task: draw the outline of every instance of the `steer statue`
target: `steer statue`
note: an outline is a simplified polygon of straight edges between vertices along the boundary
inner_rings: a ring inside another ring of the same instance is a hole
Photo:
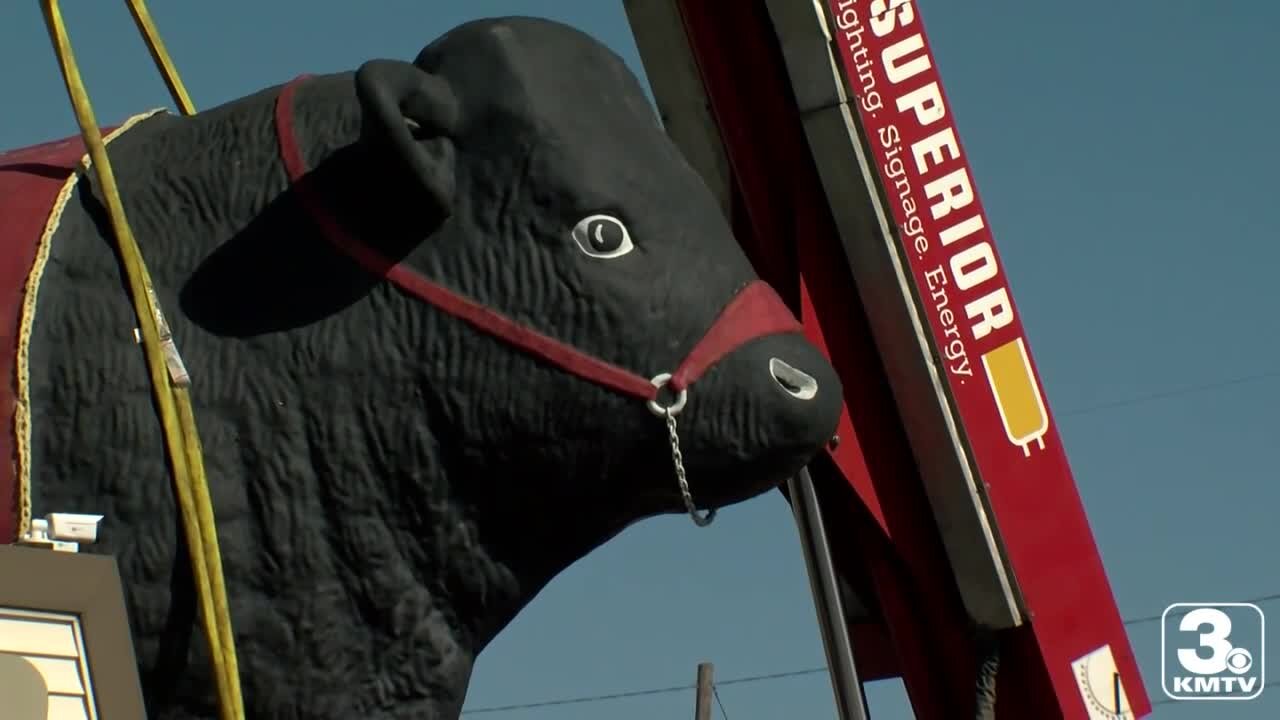
[[[503,18],[462,24],[424,49],[413,63],[374,59],[353,72],[302,78],[188,117],[152,112],[113,132],[108,148],[129,219],[190,376],[219,535],[246,710],[249,718],[457,718],[476,656],[555,575],[637,520],[663,513],[703,513],[765,493],[802,468],[833,434],[842,405],[841,382],[774,293],[756,278],[709,189],[666,137],[636,77],[603,45],[576,30],[541,19]],[[20,500],[11,513],[98,512],[106,515],[96,551],[117,556],[150,720],[215,717],[210,660],[198,632],[192,578],[134,316],[100,193],[83,169],[35,240],[4,229],[14,256],[33,258],[17,285],[22,303],[11,439]],[[23,160],[20,152],[0,157],[0,173],[60,178],[53,167]]]

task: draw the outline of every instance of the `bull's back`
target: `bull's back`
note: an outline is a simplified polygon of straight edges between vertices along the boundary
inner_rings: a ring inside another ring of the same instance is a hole
[[[0,427],[0,448],[11,450],[17,460],[15,476],[25,477],[35,513],[86,512],[107,514],[98,544],[84,551],[116,554],[126,585],[139,656],[147,666],[160,650],[160,639],[170,612],[169,582],[177,559],[173,504],[163,445],[142,350],[134,338],[135,316],[113,247],[109,219],[92,191],[92,176],[72,176],[84,152],[78,138],[71,138],[8,158],[9,172],[0,171],[0,205],[23,212],[5,212],[4,258],[0,258],[0,332],[5,336],[0,368],[13,382],[0,383],[4,404],[0,421],[11,422],[20,406],[27,422]],[[137,186],[135,152],[110,144],[113,168],[124,189]],[[129,214],[143,244],[156,246],[147,229],[157,223],[147,215],[162,210],[134,206]]]
[[[200,649],[181,663],[190,641],[193,605],[164,444],[143,350],[134,338],[136,319],[106,214],[91,177],[83,177],[69,193],[44,252],[27,346],[30,372],[25,384],[30,410],[30,440],[24,454],[36,511],[104,513],[99,543],[84,551],[115,554],[124,580],[133,634],[146,690],[184,699],[207,697],[209,672]],[[272,227],[242,233],[243,219],[226,209],[235,205],[234,192],[261,194],[279,190],[259,181],[236,186],[220,181],[237,170],[232,158],[218,160],[218,142],[191,143],[180,118],[156,117],[141,124],[111,143],[109,152],[130,221],[162,307],[173,326],[184,359],[194,380],[193,394],[237,630],[254,628],[260,608],[252,603],[260,580],[261,549],[252,546],[254,511],[284,512],[290,508],[252,508],[245,467],[257,467],[259,478],[288,475],[287,463],[307,456],[304,438],[295,430],[317,415],[302,402],[322,403],[320,392],[299,393],[287,371],[289,354],[303,330],[252,337],[223,336],[192,321],[184,297],[193,276],[213,258],[226,238],[251,235],[254,242],[274,235]],[[242,668],[259,668],[273,657],[249,636],[238,641]],[[221,163],[199,174],[218,182],[197,186],[190,184],[192,162]],[[229,108],[225,126],[235,129],[235,108]],[[157,718],[182,715],[179,709],[154,713]],[[252,146],[267,153],[275,147],[264,142]],[[244,289],[229,286],[217,291],[233,294]]]
[[[90,191],[91,177],[85,177],[61,195],[62,207],[53,209],[51,230],[37,250],[27,290],[34,295],[24,330],[28,361],[20,389],[29,407],[29,434],[23,451],[35,512],[89,512],[107,515],[98,544],[85,551],[115,553],[126,582],[140,657],[152,656],[156,649],[148,639],[159,636],[168,608],[168,578],[174,566],[174,517],[158,423],[151,401],[149,381],[140,347],[133,338],[135,319],[115,254],[106,213]],[[127,179],[129,159],[112,151],[113,169]]]
[[[130,584],[129,592],[145,637],[157,630],[155,618],[167,601],[162,592],[147,591],[163,581],[166,566],[172,567],[170,543],[160,533],[149,537],[147,527],[165,523],[169,517],[163,483],[157,491],[142,491],[163,479],[164,458],[148,402],[145,369],[129,334],[133,319],[104,227],[100,206],[85,192],[89,182],[83,175],[84,146],[77,136],[0,154],[0,378],[0,455],[14,460],[0,465],[0,542],[11,542],[32,511],[103,512],[113,518],[103,529],[101,544],[85,551],[118,553],[124,575],[145,578],[145,585]]]
[[[31,379],[30,348],[40,284],[56,232],[73,193],[84,149],[79,137],[70,137],[0,153],[0,332],[0,391],[0,457],[10,457],[14,462],[0,464],[0,542],[13,542],[25,521],[30,521],[30,475],[32,448],[29,433]]]

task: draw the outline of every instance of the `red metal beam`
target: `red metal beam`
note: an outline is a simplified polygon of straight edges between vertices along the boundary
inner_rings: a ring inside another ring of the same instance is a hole
[[[681,5],[687,30],[732,167],[735,232],[763,277],[773,284],[803,319],[808,333],[836,363],[846,381],[846,411],[838,431],[841,441],[830,453],[830,462],[814,465],[815,482],[834,479],[856,491],[843,512],[830,517],[860,518],[841,529],[848,541],[832,543],[838,561],[856,551],[869,573],[887,622],[883,626],[895,650],[895,657],[884,657],[864,643],[854,649],[861,669],[897,667],[906,682],[917,717],[927,720],[950,718],[972,703],[974,651],[967,634],[964,613],[955,593],[936,533],[877,353],[841,248],[790,94],[790,89],[765,8],[754,2],[735,3],[733,13],[720,12],[712,3],[688,2]]]
[[[949,488],[969,487],[982,501],[981,510],[996,537],[991,559],[1007,567],[1025,622],[1016,629],[1019,687],[1043,691],[1042,703],[1073,719],[1120,714],[1111,691],[1115,672],[1127,698],[1126,717],[1149,714],[1150,705],[1036,368],[928,40],[918,6],[909,0],[827,0],[827,18],[864,144],[846,145],[878,176],[881,206],[894,227],[889,238],[903,269],[900,282],[903,303],[914,305],[923,323],[924,352],[937,360],[940,388],[974,482],[943,474],[925,478],[932,497]],[[976,516],[964,503],[937,505],[932,509],[944,527]],[[953,564],[985,556],[958,535],[947,540]],[[965,603],[971,613],[992,609],[971,587]]]
[[[972,716],[976,651],[965,606],[914,457],[862,302],[802,123],[775,30],[763,0],[736,2],[731,12],[714,4],[686,0],[679,5],[685,29],[731,169],[730,194],[735,231],[762,276],[778,289],[803,319],[808,335],[828,353],[846,382],[846,411],[838,429],[842,442],[813,468],[815,482],[846,489],[846,497],[825,498],[836,562],[874,592],[879,622],[855,625],[855,652],[863,677],[881,677],[892,671],[902,675],[917,717],[927,720]],[[1017,543],[1012,551],[1018,574],[1033,587],[1032,622],[1000,633],[1002,664],[999,685],[999,719],[1089,718],[1069,662],[1106,636],[1140,717],[1150,710],[1126,641],[1069,472],[1056,472],[1051,491],[1069,510],[1051,521],[1068,540],[1057,555],[1043,553],[1043,530],[1030,527],[1036,520],[1011,517],[1011,509],[1030,500],[1027,488],[1003,488],[1004,517]],[[1061,553],[1072,553],[1073,578],[1086,583],[1085,596],[1102,604],[1090,605],[1068,591],[1053,599],[1047,575],[1061,566]],[[1037,462],[1056,471],[1066,459],[1055,445]],[[867,7],[861,0],[832,0],[833,12]],[[987,463],[1001,480],[1012,471],[1008,459]],[[999,450],[988,431],[978,452],[990,458]],[[1063,635],[1070,626],[1090,630],[1082,641]],[[988,406],[981,426],[1000,428]],[[1056,441],[1052,427],[1040,437]]]

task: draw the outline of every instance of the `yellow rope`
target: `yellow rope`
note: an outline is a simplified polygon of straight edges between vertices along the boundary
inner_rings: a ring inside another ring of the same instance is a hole
[[[149,275],[126,217],[110,162],[73,54],[57,0],[41,0],[43,13],[80,129],[107,206],[138,321],[148,369],[169,455],[177,499],[183,520],[203,626],[213,668],[221,720],[243,720],[244,715],[234,643],[215,524],[202,459],[201,447],[189,393],[189,380],[159,307]],[[195,111],[156,31],[142,0],[128,0],[130,10],[168,87],[185,115]]]

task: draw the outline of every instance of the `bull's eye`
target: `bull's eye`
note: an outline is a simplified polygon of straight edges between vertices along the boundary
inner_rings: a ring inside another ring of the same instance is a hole
[[[612,216],[603,214],[595,214],[583,218],[574,227],[571,234],[580,250],[591,257],[606,259],[615,258],[629,253],[634,247],[632,240],[626,227],[620,220]]]

